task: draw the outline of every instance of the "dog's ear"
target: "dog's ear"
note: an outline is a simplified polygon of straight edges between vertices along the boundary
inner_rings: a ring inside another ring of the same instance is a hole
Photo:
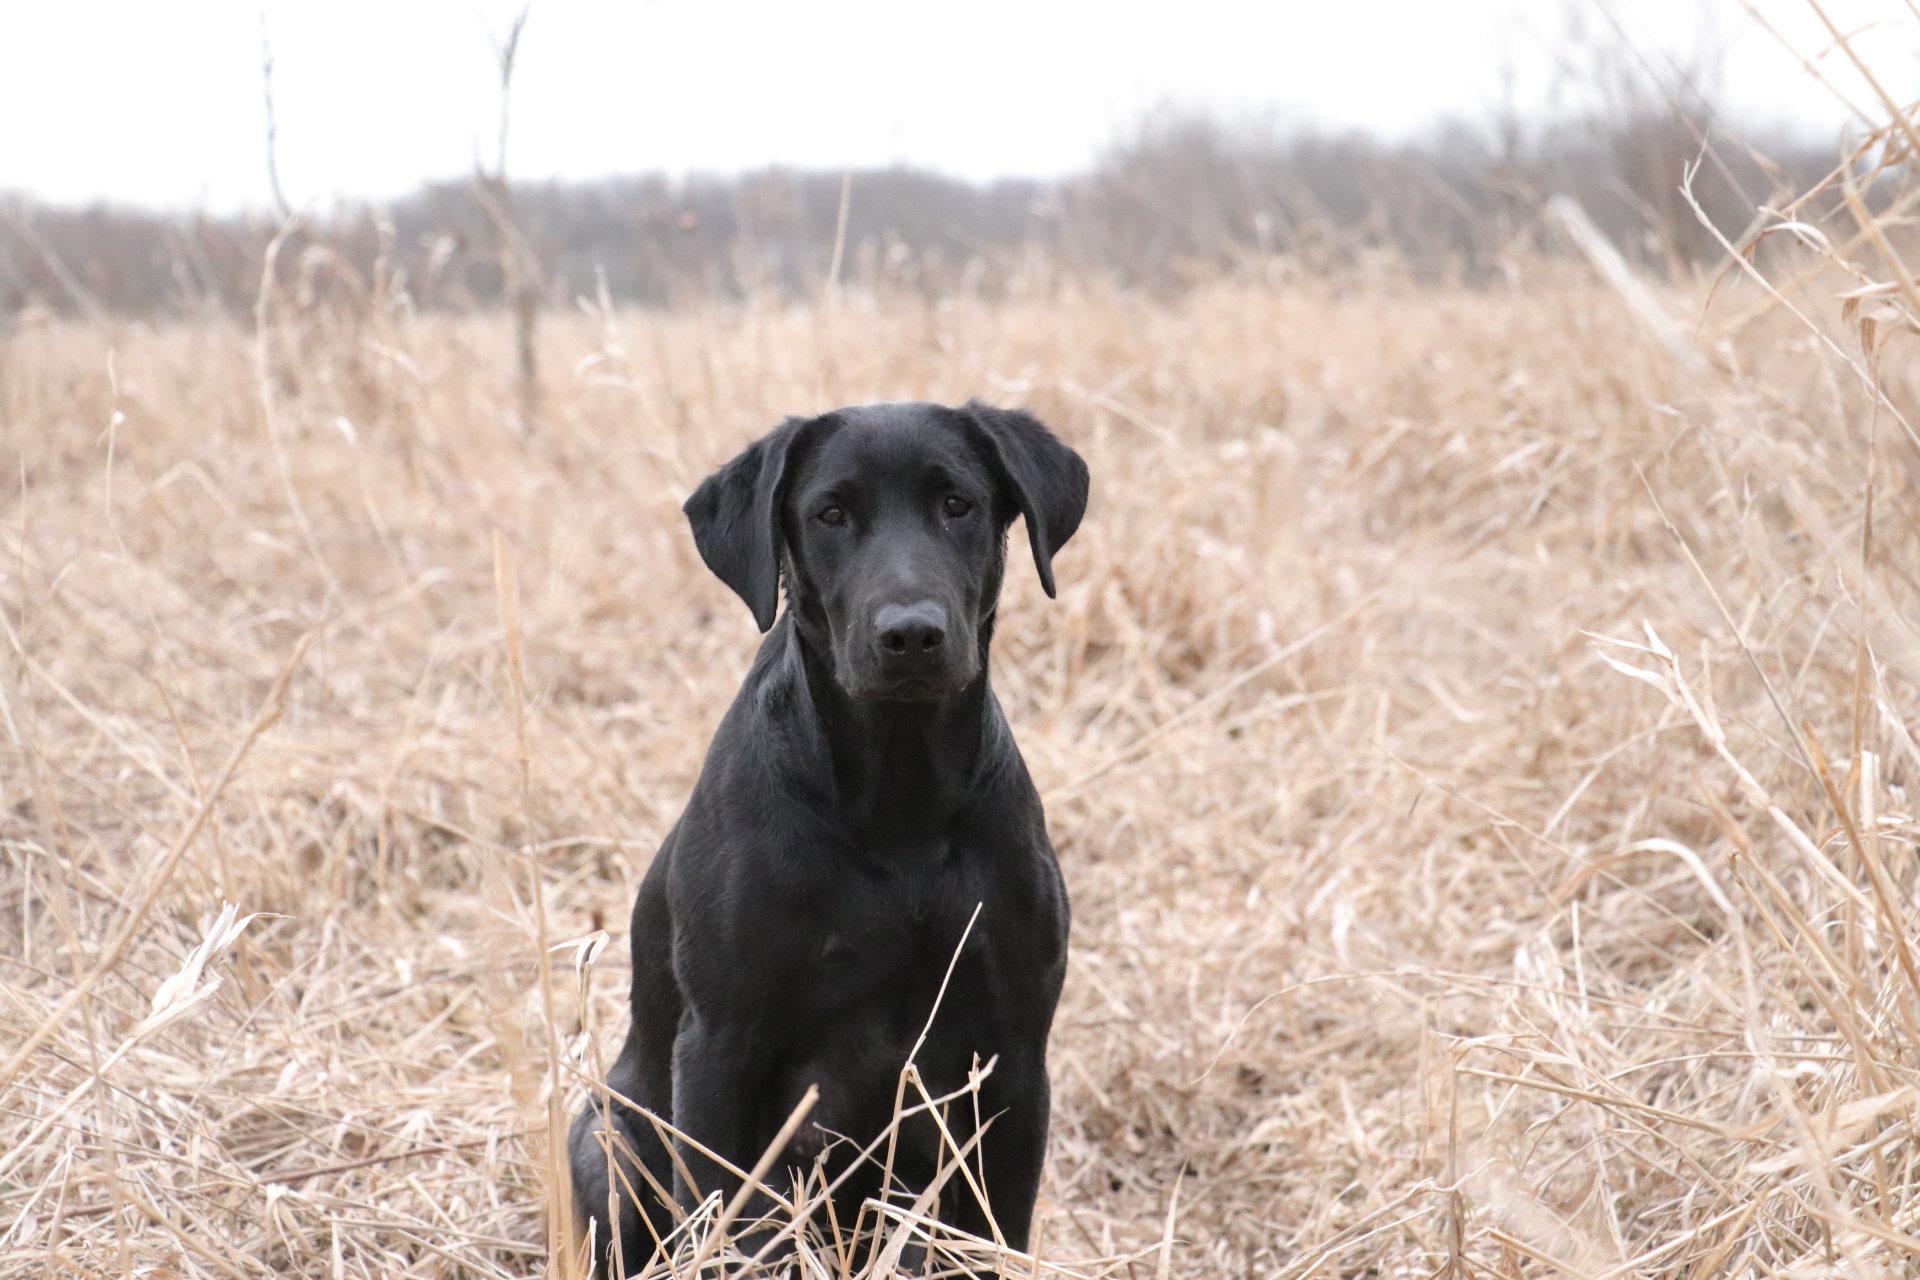
[[[1090,479],[1085,461],[1026,410],[1002,410],[974,400],[962,409],[981,437],[989,459],[1009,485],[1026,524],[1038,576],[1048,597],[1056,595],[1051,558],[1075,533],[1088,502]]]
[[[747,603],[762,633],[772,627],[777,612],[783,540],[781,502],[791,449],[809,420],[791,417],[703,481],[683,505],[698,548],[708,568]]]

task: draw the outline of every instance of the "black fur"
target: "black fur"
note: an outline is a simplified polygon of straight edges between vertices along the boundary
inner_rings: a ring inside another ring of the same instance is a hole
[[[1037,570],[1051,596],[1053,556],[1077,528],[1089,494],[1085,463],[1031,415],[972,403],[957,409],[922,403],[873,405],[785,423],[710,477],[684,505],[703,559],[771,631],[713,740],[690,802],[646,874],[633,911],[632,1027],[608,1084],[740,1169],[751,1168],[810,1084],[821,1100],[776,1167],[780,1185],[826,1150],[830,1177],[889,1122],[899,1074],[976,906],[981,909],[917,1065],[934,1096],[962,1087],[974,1062],[995,1061],[977,1101],[987,1132],[972,1160],[1008,1244],[1025,1247],[1049,1122],[1046,1039],[1064,975],[1069,909],[1037,794],[988,682],[988,656],[1011,519],[1024,517]],[[739,1180],[686,1143],[670,1154],[645,1116],[616,1103],[609,1114],[595,1101],[576,1120],[569,1145],[580,1211],[637,1272],[673,1221],[654,1183],[687,1208],[717,1189],[731,1196]],[[941,1156],[937,1131],[924,1116],[903,1126],[895,1174],[909,1188],[926,1187]],[[943,1220],[986,1235],[986,1213],[958,1177],[940,1195]],[[871,1165],[847,1180],[834,1205],[843,1232],[881,1188]],[[638,1154],[613,1181],[619,1228],[609,1232],[609,1148]],[[976,1128],[972,1103],[949,1108],[948,1126],[963,1147]],[[782,577],[789,608],[773,621]]]

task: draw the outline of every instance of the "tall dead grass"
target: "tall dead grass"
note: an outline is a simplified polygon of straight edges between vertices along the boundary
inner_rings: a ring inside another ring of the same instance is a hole
[[[748,614],[698,563],[677,504],[705,472],[785,414],[881,398],[992,398],[1031,405],[1090,459],[1096,496],[1050,601],[1012,574],[994,675],[1044,795],[1077,912],[1067,991],[1052,1041],[1056,1112],[1036,1245],[1051,1267],[1199,1277],[1896,1275],[1915,1266],[1920,987],[1913,963],[1920,713],[1920,452],[1891,415],[1917,402],[1903,337],[1879,352],[1877,401],[1826,276],[1804,326],[1775,308],[1708,340],[1709,362],[1684,372],[1604,285],[1544,263],[1505,293],[1410,288],[1394,281],[1215,287],[1163,307],[1095,289],[993,303],[842,296],[836,306],[580,314],[543,325],[541,422],[521,423],[504,324],[415,314],[394,290],[293,289],[267,298],[260,328],[38,323],[0,344],[5,644],[0,760],[0,1273],[495,1277],[539,1270],[548,1252],[549,1116],[572,1108],[624,1026],[626,908],[756,642]],[[575,971],[570,950],[542,951],[605,928],[616,943]],[[1763,295],[1733,280],[1712,315],[1731,318]]]

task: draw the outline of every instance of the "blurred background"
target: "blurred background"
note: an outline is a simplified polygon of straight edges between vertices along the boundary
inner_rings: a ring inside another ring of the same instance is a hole
[[[383,253],[421,308],[485,307],[516,291],[523,305],[563,306],[604,289],[614,303],[661,306],[687,296],[808,295],[834,282],[927,291],[1002,290],[1044,268],[1164,291],[1224,272],[1344,269],[1381,254],[1430,279],[1497,279],[1530,251],[1564,251],[1538,213],[1546,195],[1568,193],[1634,261],[1663,275],[1695,268],[1718,248],[1677,192],[1682,168],[1701,160],[1697,192],[1717,226],[1736,237],[1769,199],[1806,189],[1833,165],[1859,86],[1810,6],[1713,0],[1469,0],[1429,3],[971,4],[585,3],[221,3],[12,5],[0,23],[0,309],[149,316],[252,308],[262,249],[288,214],[300,216],[299,238],[369,276]],[[1904,67],[1894,4],[1847,2],[1824,10],[1873,65]]]

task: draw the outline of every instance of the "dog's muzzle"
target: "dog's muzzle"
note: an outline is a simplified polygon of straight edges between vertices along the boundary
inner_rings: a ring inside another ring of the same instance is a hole
[[[856,680],[849,684],[849,692],[860,699],[913,700],[944,697],[962,687],[972,677],[968,638],[952,631],[949,609],[934,600],[923,600],[911,603],[882,605],[875,613],[864,654],[860,655]]]

